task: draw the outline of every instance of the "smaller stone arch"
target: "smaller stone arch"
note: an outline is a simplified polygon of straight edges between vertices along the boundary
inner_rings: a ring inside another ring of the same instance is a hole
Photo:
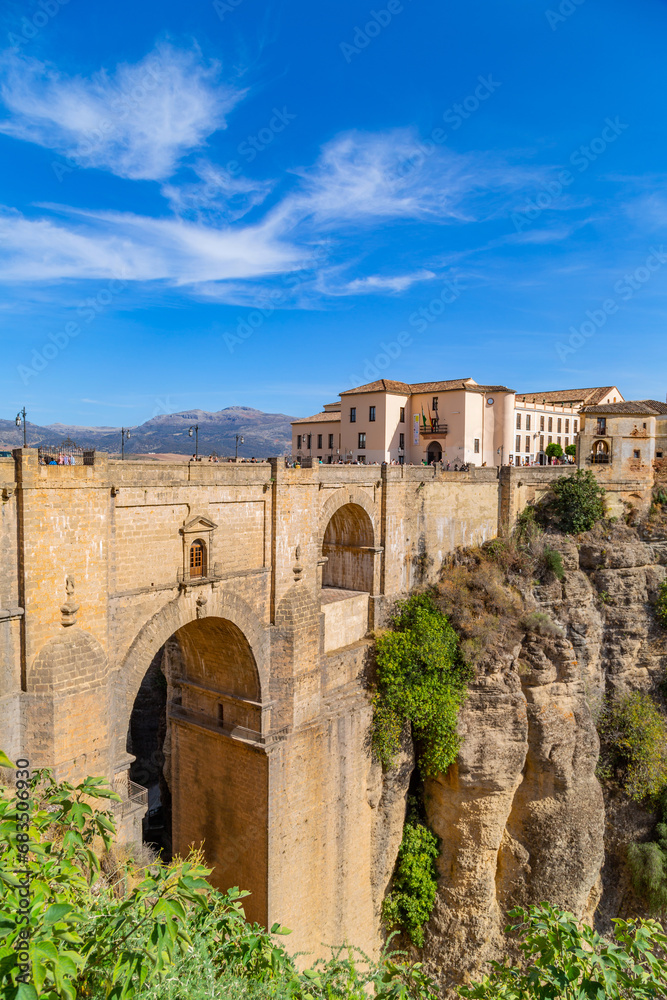
[[[593,443],[592,454],[592,460],[594,464],[608,464],[610,461],[610,456],[609,443],[605,440],[598,440]]]
[[[347,503],[337,508],[330,519],[325,530],[322,545],[322,556],[326,561],[324,565],[322,583],[324,587],[372,593],[374,585],[374,574],[375,552],[373,523],[367,511],[357,503]]]
[[[332,518],[341,507],[352,504],[362,508],[367,514],[372,526],[374,545],[377,535],[376,521],[378,514],[377,507],[370,495],[365,491],[357,487],[350,487],[336,490],[328,497],[321,510],[319,534],[319,548],[323,545],[325,532]]]

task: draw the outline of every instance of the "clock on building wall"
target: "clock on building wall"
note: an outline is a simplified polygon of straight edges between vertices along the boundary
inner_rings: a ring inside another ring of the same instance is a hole
[[[494,403],[494,398],[492,397],[488,397],[487,401],[487,405],[493,405]]]

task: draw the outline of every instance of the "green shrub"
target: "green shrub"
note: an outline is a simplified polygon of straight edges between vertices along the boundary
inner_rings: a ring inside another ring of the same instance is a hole
[[[556,576],[558,580],[563,581],[565,577],[565,572],[561,553],[556,550],[546,547],[543,553],[543,560],[546,570],[551,572]]]
[[[534,632],[543,636],[563,636],[563,630],[546,613],[535,611],[525,615],[521,621],[522,626],[529,632]]]
[[[430,917],[435,900],[437,885],[436,862],[439,851],[438,837],[413,813],[404,826],[402,842],[399,849],[394,877],[391,891],[383,903],[383,920],[390,930],[399,927],[407,933],[414,945],[422,948],[424,941],[424,927]]]
[[[406,724],[411,724],[415,740],[420,771],[424,775],[434,775],[446,771],[456,757],[460,742],[457,732],[458,711],[465,697],[467,670],[460,655],[458,638],[447,617],[440,612],[430,594],[419,594],[399,603],[391,622],[392,629],[376,639],[377,678],[371,739],[373,748],[383,767],[390,768],[400,749],[400,736]]]
[[[600,776],[615,778],[629,797],[636,801],[659,796],[667,785],[667,726],[665,718],[650,695],[638,691],[606,703],[598,720],[598,730],[601,740],[601,750],[599,770]]]
[[[576,456],[577,448],[577,444],[568,444],[565,449],[565,454],[572,457]]]
[[[667,628],[667,579],[665,579],[661,585],[655,607],[655,614],[660,624],[665,628]]]
[[[667,963],[664,958],[667,939],[660,924],[654,921],[614,919],[612,933],[605,939],[590,927],[581,923],[570,913],[556,910],[545,902],[528,910],[516,909],[508,914],[515,923],[506,928],[507,932],[519,936],[519,946],[524,960],[520,966],[491,961],[491,974],[484,976],[481,982],[459,987],[458,993],[466,1000],[616,1000],[647,1000],[666,996],[667,987]]]
[[[605,490],[598,483],[594,474],[589,471],[577,470],[576,474],[559,477],[551,485],[550,496],[547,506],[548,511],[555,521],[555,526],[564,533],[578,533],[590,530],[595,524],[605,516]]]

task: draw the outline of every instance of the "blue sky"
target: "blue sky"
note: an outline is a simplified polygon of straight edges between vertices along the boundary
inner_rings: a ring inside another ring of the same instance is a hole
[[[457,5],[425,0],[340,0],[335,4],[241,0],[85,4],[83,0],[4,3],[0,23],[0,415],[11,418],[24,403],[34,423],[137,424],[158,413],[238,404],[301,415],[314,412],[344,388],[380,376],[412,381],[465,376],[522,390],[616,383],[628,398],[666,398],[667,187],[664,76],[667,5],[663,0],[473,0]]]

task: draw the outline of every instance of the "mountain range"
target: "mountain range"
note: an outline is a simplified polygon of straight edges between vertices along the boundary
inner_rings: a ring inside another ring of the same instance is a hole
[[[195,454],[195,437],[188,434],[190,426],[199,425],[199,454],[206,456],[213,452],[226,457],[235,456],[236,434],[243,436],[245,442],[237,447],[239,456],[262,458],[287,454],[291,451],[291,421],[295,418],[279,413],[266,413],[250,407],[232,406],[216,412],[209,412],[197,409],[170,414],[160,414],[135,427],[129,427],[130,435],[125,442],[126,454],[168,453]],[[81,447],[112,453],[121,453],[121,429],[112,427],[92,427],[56,423],[44,426],[34,424],[27,420],[27,446],[58,445],[68,437]],[[16,427],[14,421],[0,420],[0,448],[5,450],[21,446],[23,442],[23,428]]]

